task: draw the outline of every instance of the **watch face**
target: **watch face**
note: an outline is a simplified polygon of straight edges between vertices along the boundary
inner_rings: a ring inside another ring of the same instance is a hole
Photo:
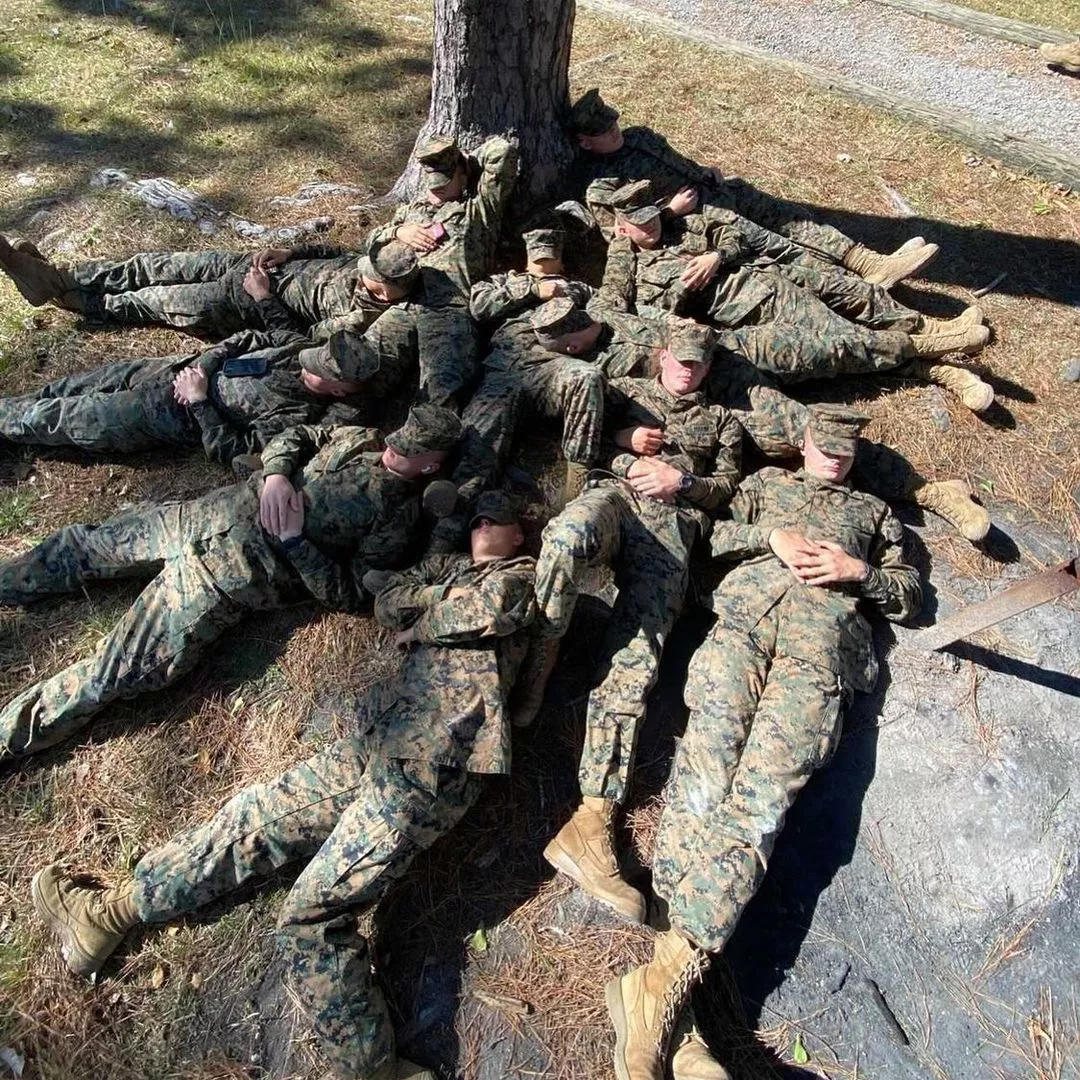
[[[680,491],[687,491],[691,487],[693,480],[692,475],[684,473],[680,481]]]

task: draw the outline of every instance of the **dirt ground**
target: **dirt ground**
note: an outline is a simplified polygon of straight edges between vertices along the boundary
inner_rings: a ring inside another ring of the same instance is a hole
[[[789,1075],[1067,1080],[1080,1076],[1076,989],[1080,912],[1076,857],[1080,818],[1080,643],[1075,601],[1038,610],[957,651],[927,658],[904,629],[881,637],[889,655],[879,692],[856,708],[835,761],[817,777],[792,815],[763,890],[696,1003],[711,1040],[738,1080]],[[976,599],[1080,546],[1080,384],[1061,381],[1061,368],[1080,352],[1080,206],[1075,195],[972,157],[959,146],[756,67],[579,14],[571,70],[575,92],[599,84],[629,122],[653,125],[695,158],[817,207],[844,231],[885,249],[918,232],[943,246],[927,277],[897,293],[930,314],[956,313],[980,289],[995,340],[973,365],[995,385],[1000,404],[980,419],[928,387],[889,378],[807,389],[816,396],[856,402],[874,416],[871,434],[900,448],[927,476],[968,478],[997,524],[986,545],[971,547],[935,518],[904,509],[932,599],[926,617]],[[119,877],[152,845],[348,728],[354,697],[396,665],[386,637],[368,620],[297,608],[230,634],[205,668],[167,693],[109,710],[83,737],[28,764],[0,767],[0,1077],[8,1047],[34,1079],[317,1078],[326,1068],[273,958],[273,918],[283,882],[170,930],[138,936],[89,987],[67,976],[28,905],[28,879],[52,858]],[[89,182],[103,166],[181,182],[235,213],[276,226],[326,212],[338,219],[330,239],[358,243],[424,119],[430,67],[429,8],[419,1],[335,0],[239,10],[213,1],[0,0],[0,231],[30,236],[59,258],[125,253],[150,248],[244,246],[230,233],[207,236]],[[602,983],[648,953],[649,933],[618,924],[549,870],[539,852],[572,806],[591,655],[611,597],[603,593],[584,610],[564,648],[545,712],[514,744],[515,777],[497,784],[461,827],[420,860],[371,919],[404,1051],[460,1077],[609,1078],[611,1041]],[[0,450],[0,554],[13,554],[65,522],[97,520],[127,503],[195,494],[229,478],[198,459],[94,462],[80,455]],[[195,350],[198,344],[171,332],[87,333],[66,313],[29,307],[0,280],[0,391],[10,394],[109,359]],[[9,695],[92,648],[135,591],[115,587],[1,616],[0,691]],[[623,839],[630,872],[644,885],[670,750],[682,722],[681,672],[707,621],[692,613],[673,637],[645,733]],[[361,192],[291,209],[268,201],[314,179],[349,184]],[[524,445],[521,466],[543,480],[552,442],[538,437]],[[887,189],[901,193],[917,216],[900,221]]]

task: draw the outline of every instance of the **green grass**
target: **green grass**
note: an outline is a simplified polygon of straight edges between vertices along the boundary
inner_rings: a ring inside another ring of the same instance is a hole
[[[962,0],[962,6],[1016,20],[1046,27],[1080,34],[1080,11],[1075,0]]]

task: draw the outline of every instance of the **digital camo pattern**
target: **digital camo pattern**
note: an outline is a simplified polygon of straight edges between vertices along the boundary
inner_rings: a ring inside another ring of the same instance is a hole
[[[29,754],[64,740],[110,702],[162,688],[189,671],[224,630],[254,611],[270,609],[311,596],[336,609],[355,610],[365,601],[361,578],[368,569],[392,569],[403,564],[418,543],[419,501],[415,485],[391,476],[366,449],[378,441],[371,429],[339,428],[332,434],[301,427],[267,446],[268,467],[286,472],[303,493],[308,506],[303,537],[286,547],[265,534],[258,522],[258,475],[249,482],[216,490],[200,498],[125,512],[98,526],[73,525],[58,531],[28,552],[0,567],[0,604],[25,604],[44,596],[75,591],[85,583],[128,577],[150,579],[144,589],[92,655],[26,690],[0,710],[0,753]]]
[[[350,326],[362,331],[390,306],[374,297],[362,284],[355,254],[325,244],[294,248],[289,259],[270,271],[272,296],[257,302],[241,286],[252,260],[251,252],[143,252],[123,261],[95,260],[77,264],[70,270],[79,286],[77,305],[91,318],[106,323],[129,325],[164,325],[207,336],[222,337],[242,329],[291,330],[324,338],[337,320],[348,316]]]
[[[739,478],[740,427],[723,408],[707,405],[699,393],[676,398],[655,380],[619,378],[609,385],[604,429],[611,435],[622,427],[642,425],[663,427],[666,438],[658,457],[695,477],[690,489],[670,505],[634,493],[623,481],[606,480],[586,490],[545,527],[535,576],[539,634],[549,637],[561,637],[569,626],[585,569],[601,564],[612,566],[619,592],[603,643],[599,682],[589,695],[586,739],[578,773],[582,794],[623,801],[647,694],[655,682],[663,644],[683,606],[687,586],[690,552],[696,538],[707,530],[711,519],[704,511],[716,509],[734,490]],[[624,476],[635,456],[620,450],[611,462],[611,473]]]
[[[543,302],[537,290],[544,279],[520,271],[508,271],[475,283],[472,287],[470,295],[470,311],[473,318],[480,323],[494,323],[517,316],[538,306]],[[565,278],[559,278],[562,294],[570,297],[579,307],[584,307],[598,290],[583,282]]]
[[[135,869],[134,902],[143,921],[160,922],[199,908],[290,863],[307,863],[284,901],[279,918],[279,942],[328,1058],[342,1076],[369,1076],[394,1053],[393,1027],[379,986],[371,971],[373,952],[356,927],[356,915],[378,901],[416,855],[454,826],[480,793],[479,772],[505,772],[509,766],[505,703],[524,649],[521,633],[532,617],[532,559],[518,558],[475,564],[466,556],[430,559],[391,579],[379,596],[375,613],[391,630],[415,625],[418,637],[399,679],[371,691],[362,709],[359,736],[339,742],[268,784],[255,785],[238,794],[205,825],[187,831],[142,858]]]
[[[841,708],[851,689],[870,690],[878,674],[869,627],[857,607],[865,599],[890,620],[910,619],[922,602],[918,573],[903,562],[903,527],[881,500],[806,475],[768,468],[745,479],[731,501],[732,520],[715,525],[712,541],[714,555],[744,560],[727,575],[710,600],[718,620],[691,662],[684,698],[691,711],[686,733],[676,753],[654,857],[654,889],[668,904],[672,924],[703,949],[720,951],[759,884],[787,811],[812,772],[829,758],[839,736]],[[773,528],[789,528],[811,538],[832,540],[873,567],[867,582],[822,587],[802,586],[769,550],[768,537]]]
[[[302,383],[297,355],[307,342],[291,332],[243,332],[201,353],[120,362],[53,381],[35,393],[0,399],[0,439],[37,445],[74,446],[96,452],[128,453],[160,446],[202,446],[208,457],[226,464],[237,454],[258,453],[272,437],[294,425],[319,422],[330,411],[343,420],[357,413],[331,397],[311,393]],[[191,407],[182,406],[173,397],[172,382],[178,372],[195,363],[209,374],[208,400]],[[389,366],[381,382],[394,386]]]

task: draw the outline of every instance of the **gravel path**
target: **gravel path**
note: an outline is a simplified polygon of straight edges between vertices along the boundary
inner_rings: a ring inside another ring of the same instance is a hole
[[[629,4],[762,49],[779,57],[798,60],[913,99],[966,114],[972,119],[1040,142],[1069,154],[1080,155],[1080,80],[1047,70],[1035,50],[971,33],[865,0],[624,0]]]

